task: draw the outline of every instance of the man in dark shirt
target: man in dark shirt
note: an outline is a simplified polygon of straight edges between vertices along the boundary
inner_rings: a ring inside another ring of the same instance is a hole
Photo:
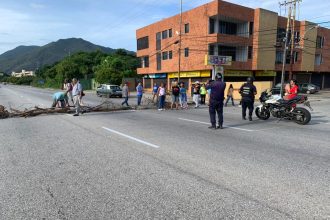
[[[222,129],[223,127],[223,109],[224,93],[226,86],[226,85],[222,80],[222,76],[219,72],[216,75],[216,81],[208,82],[206,86],[206,90],[211,89],[210,97],[209,102],[209,111],[211,124],[210,129]],[[218,114],[218,125],[216,128],[216,114]]]
[[[240,89],[240,93],[242,97],[242,119],[245,120],[246,120],[246,110],[248,107],[249,111],[249,120],[252,121],[252,115],[254,107],[254,102],[255,96],[257,93],[256,87],[253,84],[253,79],[254,78],[250,77],[247,79],[247,83],[243,84]]]

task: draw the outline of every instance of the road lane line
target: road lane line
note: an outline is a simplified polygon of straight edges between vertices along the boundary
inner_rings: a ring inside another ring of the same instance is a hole
[[[101,127],[104,129],[108,131],[116,134],[127,138],[134,141],[141,143],[154,148],[161,148],[158,146],[150,143],[134,137],[130,136],[114,130],[110,129],[106,127]]]
[[[224,128],[230,128],[232,129],[245,131],[249,132],[253,132],[256,130],[254,130],[239,128],[231,126],[224,126]],[[181,118],[177,118],[180,120],[191,122],[203,124],[210,125],[210,123],[209,123],[198,121],[187,119]]]
[[[229,112],[225,111],[223,112],[224,116],[226,114],[236,115],[240,115],[243,113],[239,113],[237,112],[238,113],[233,112]],[[208,107],[207,109],[202,109],[205,111],[209,112],[209,111]]]

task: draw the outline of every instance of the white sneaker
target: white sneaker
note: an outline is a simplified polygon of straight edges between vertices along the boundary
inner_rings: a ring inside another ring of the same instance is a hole
[[[162,111],[162,109],[158,109],[158,111]]]

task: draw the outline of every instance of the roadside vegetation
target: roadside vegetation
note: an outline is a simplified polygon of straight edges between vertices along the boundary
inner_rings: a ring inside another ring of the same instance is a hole
[[[79,52],[67,57],[60,61],[52,65],[45,66],[36,71],[36,77],[22,77],[20,78],[4,76],[0,76],[0,81],[21,85],[30,85],[38,87],[57,88],[61,88],[64,79],[69,79],[76,78],[86,80],[95,79],[96,82],[101,83],[106,83],[119,84],[122,82],[122,78],[131,77],[137,77],[136,70],[139,64],[138,60],[135,55],[129,54],[123,49],[119,49],[112,54],[107,54],[99,51],[93,52]]]

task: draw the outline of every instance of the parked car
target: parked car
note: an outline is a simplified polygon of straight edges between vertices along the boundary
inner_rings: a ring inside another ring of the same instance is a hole
[[[299,90],[299,92],[303,93],[312,94],[318,92],[320,89],[320,87],[316,85],[309,83],[304,83],[302,84],[298,84]]]
[[[310,83],[304,83],[302,84],[297,84],[299,89],[298,91],[299,93],[303,93],[312,94],[318,92],[320,89],[320,87]],[[280,94],[281,83],[277,83],[272,89],[272,94]],[[284,86],[283,89],[284,91]],[[284,85],[285,87],[285,84]]]
[[[99,96],[105,96],[110,98],[111,97],[122,97],[122,89],[117,85],[101,84],[96,90],[96,95]]]
[[[282,83],[279,83],[275,85],[271,90],[271,91],[273,95],[276,94],[280,94],[281,84]],[[284,87],[283,88],[284,90]]]

